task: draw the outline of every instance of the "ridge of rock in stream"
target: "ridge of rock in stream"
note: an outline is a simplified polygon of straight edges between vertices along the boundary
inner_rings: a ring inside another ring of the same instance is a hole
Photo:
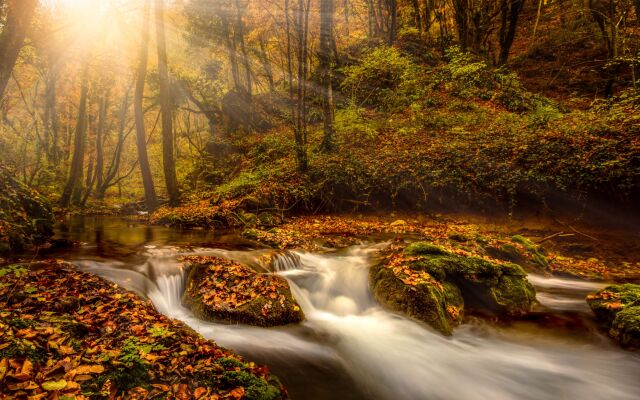
[[[629,348],[640,348],[640,285],[636,284],[621,284],[619,285],[611,285],[597,292],[587,296],[587,302],[599,321],[608,329],[609,335],[623,346]]]
[[[302,310],[293,297],[288,282],[282,277],[272,274],[258,273],[251,268],[233,261],[216,257],[202,256],[190,256],[181,258],[188,270],[187,286],[182,298],[183,302],[198,317],[206,320],[227,323],[241,323],[258,326],[269,327],[301,322],[304,318]]]
[[[535,290],[526,278],[526,274],[520,266],[508,263],[502,264],[493,263],[480,258],[463,256],[451,253],[439,246],[424,242],[417,242],[405,247],[392,245],[383,261],[371,268],[370,279],[374,296],[378,301],[394,311],[400,312],[428,324],[445,335],[450,335],[454,326],[462,322],[463,313],[467,311],[503,317],[514,317],[521,316],[529,312],[535,300]]]
[[[287,393],[276,377],[271,375],[266,367],[256,365],[204,338],[182,322],[158,313],[151,302],[98,276],[76,270],[71,264],[50,260],[29,266],[14,264],[0,269],[0,398],[66,398],[85,399],[92,398],[133,399],[156,398],[199,399],[238,399],[271,400],[287,398]]]

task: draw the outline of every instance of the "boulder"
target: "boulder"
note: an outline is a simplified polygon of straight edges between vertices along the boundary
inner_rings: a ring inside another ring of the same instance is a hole
[[[636,284],[621,284],[609,286],[597,292],[587,296],[587,302],[597,318],[608,331],[609,335],[620,343],[623,347],[640,348],[640,285]]]
[[[482,259],[454,254],[439,246],[424,242],[418,242],[403,248],[397,247],[390,250],[390,254],[379,264],[372,268],[370,277],[374,295],[377,300],[391,309],[427,323],[444,334],[450,335],[453,327],[461,322],[464,311],[500,317],[508,317],[521,316],[529,312],[535,300],[535,290],[526,278],[526,273],[516,264],[497,264]]]
[[[300,307],[293,298],[288,282],[283,278],[273,274],[258,273],[249,267],[229,260],[213,257],[194,256],[181,258],[188,270],[187,287],[183,295],[183,303],[192,310],[197,317],[212,321],[230,323],[239,323],[267,327],[283,325],[300,322],[304,319],[304,315]]]
[[[46,199],[16,179],[8,169],[0,166],[0,255],[5,255],[14,252],[21,252],[33,245],[40,245],[53,235],[54,216],[50,205]]]

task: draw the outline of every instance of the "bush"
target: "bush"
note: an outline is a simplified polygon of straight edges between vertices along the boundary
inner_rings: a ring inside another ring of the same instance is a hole
[[[345,78],[342,84],[343,89],[352,95],[359,104],[372,106],[386,110],[398,109],[406,106],[418,97],[419,78],[424,74],[421,68],[398,50],[390,47],[379,47],[364,55],[359,64],[353,66],[345,67],[343,71]]]

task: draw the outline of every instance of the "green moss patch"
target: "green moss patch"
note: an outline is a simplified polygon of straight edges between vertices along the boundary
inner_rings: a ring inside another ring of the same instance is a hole
[[[464,311],[477,312],[504,317],[509,316],[520,316],[528,312],[535,300],[535,290],[526,279],[526,273],[516,264],[498,264],[480,258],[463,256],[451,253],[429,243],[419,242],[410,245],[403,249],[398,246],[393,246],[384,261],[373,268],[370,274],[374,295],[378,301],[390,308],[427,323],[444,334],[451,334],[452,328],[461,321]]]
[[[609,286],[597,292],[587,296],[587,302],[598,319],[608,330],[609,335],[626,347],[636,348],[640,347],[640,285],[634,284],[623,284]]]

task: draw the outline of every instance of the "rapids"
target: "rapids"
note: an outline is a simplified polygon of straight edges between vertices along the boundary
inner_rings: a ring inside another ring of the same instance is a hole
[[[330,254],[296,252],[281,254],[273,264],[277,273],[290,281],[294,295],[308,318],[301,325],[267,329],[240,325],[225,325],[201,321],[180,304],[185,276],[176,259],[178,254],[191,253],[225,256],[260,268],[262,251],[237,251],[149,245],[139,250],[139,257],[126,261],[84,256],[70,260],[83,269],[95,273],[148,297],[162,313],[185,322],[204,336],[253,360],[267,364],[288,388],[292,399],[640,399],[640,356],[619,349],[592,326],[583,298],[586,293],[598,288],[601,284],[532,275],[529,280],[538,288],[541,320],[558,319],[565,322],[562,328],[534,321],[508,325],[496,325],[474,319],[455,330],[453,337],[446,338],[424,325],[385,310],[374,301],[368,287],[368,270],[374,254],[383,244],[354,247]]]

